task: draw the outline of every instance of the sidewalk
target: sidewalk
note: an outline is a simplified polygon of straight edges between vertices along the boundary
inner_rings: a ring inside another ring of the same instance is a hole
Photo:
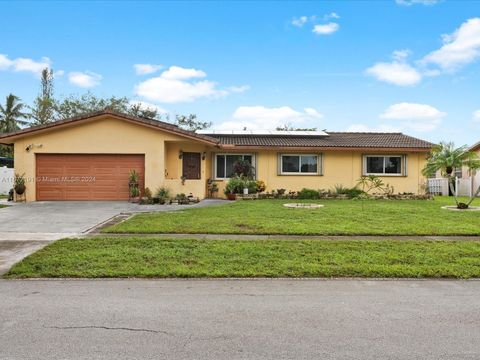
[[[480,236],[422,236],[414,235],[410,236],[406,235],[398,236],[381,235],[377,236],[366,236],[362,235],[346,236],[324,235],[326,236],[312,235],[250,235],[238,234],[167,234],[163,233],[155,234],[119,234],[107,233],[103,234],[98,232],[85,235],[85,237],[142,237],[159,238],[157,237],[176,239],[190,239],[213,240],[283,240],[288,241],[311,240],[350,241],[378,241],[382,240],[407,241],[480,241]]]

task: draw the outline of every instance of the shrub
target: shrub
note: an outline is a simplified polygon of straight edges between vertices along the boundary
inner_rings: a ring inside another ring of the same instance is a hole
[[[366,192],[356,187],[350,188],[344,186],[339,184],[338,184],[334,186],[333,194],[340,195],[345,195],[349,198],[356,198],[364,194]]]
[[[237,176],[233,176],[235,177],[230,178],[226,186],[224,191],[225,195],[230,194],[243,194],[244,187],[248,189],[249,194],[253,194],[257,192],[257,182],[254,180],[250,180],[242,176],[243,177]]]
[[[257,191],[260,192],[262,192],[266,190],[266,186],[264,181],[258,180],[256,182],[257,187]]]
[[[320,197],[319,191],[311,189],[303,188],[302,190],[298,192],[298,198],[301,199],[319,199]]]
[[[170,195],[170,190],[168,188],[164,187],[158,187],[156,191],[156,197],[166,199],[168,199]]]
[[[246,180],[244,184],[244,187],[248,188],[248,193],[251,194],[257,193],[258,189],[257,184],[257,182],[253,180]],[[243,188],[242,191],[243,193]]]
[[[144,192],[144,196],[150,200],[152,198],[152,194],[151,190],[147,187],[148,188],[145,188]]]
[[[235,177],[230,178],[225,188],[224,192],[226,195],[229,194],[239,194],[243,193],[244,184],[244,180],[237,176],[233,176]]]
[[[334,186],[333,193],[339,195],[343,195],[348,194],[348,193],[350,189],[340,184],[337,184]]]
[[[239,177],[244,177],[250,179],[254,178],[255,171],[254,167],[251,165],[249,161],[243,160],[239,160],[235,162],[233,168],[235,176],[236,175]]]
[[[350,198],[356,198],[360,196],[365,194],[366,193],[362,190],[354,187],[346,190],[345,195],[346,195]]]

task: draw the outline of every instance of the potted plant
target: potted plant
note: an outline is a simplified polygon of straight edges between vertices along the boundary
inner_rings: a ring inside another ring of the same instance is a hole
[[[135,170],[131,170],[129,174],[129,187],[130,201],[133,202],[138,203],[140,200],[140,193],[138,181],[139,179],[139,175],[137,171]]]
[[[24,174],[21,175],[17,173],[15,173],[14,178],[14,189],[16,194],[18,195],[22,195],[24,194],[26,190],[25,179]]]
[[[138,203],[140,200],[140,191],[138,187],[131,187],[130,190],[130,201],[133,203]]]
[[[185,175],[183,175],[180,177],[182,185],[185,185],[185,182],[187,178]]]

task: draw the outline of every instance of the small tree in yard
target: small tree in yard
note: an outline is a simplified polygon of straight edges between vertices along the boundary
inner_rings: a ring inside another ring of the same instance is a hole
[[[427,163],[425,167],[422,171],[422,174],[427,177],[433,177],[438,170],[443,177],[447,178],[450,190],[454,197],[458,209],[467,209],[469,206],[480,192],[480,186],[466,204],[459,201],[455,194],[454,184],[455,178],[453,174],[456,167],[461,169],[464,165],[469,171],[475,170],[480,168],[480,159],[477,153],[468,150],[468,146],[462,146],[456,149],[452,142],[442,142],[433,148],[429,154],[427,159]]]
[[[376,176],[372,175],[367,175],[369,176],[362,176],[359,180],[358,178],[356,187],[360,187],[363,192],[364,193],[358,196],[362,201],[362,211],[364,208],[364,204],[363,200],[369,196],[369,192],[373,190],[385,190],[385,186],[382,180]]]

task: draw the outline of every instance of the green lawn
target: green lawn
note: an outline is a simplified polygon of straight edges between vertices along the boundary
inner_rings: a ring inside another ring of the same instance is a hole
[[[56,242],[33,254],[14,266],[4,277],[9,278],[48,277],[264,277],[401,277],[468,278],[480,276],[480,242],[416,241],[390,241],[386,240],[370,241],[260,240],[249,241],[227,240],[202,240],[120,237],[106,238],[69,239]]]
[[[361,200],[320,200],[314,202],[326,205],[320,209],[286,209],[281,204],[293,201],[278,200],[237,201],[224,206],[220,206],[192,209],[177,212],[140,214],[127,221],[103,230],[103,232],[120,233],[204,233],[227,234],[287,234],[310,235],[480,235],[480,212],[460,212],[444,210],[440,206],[453,204],[453,198],[439,197],[434,200],[427,201],[417,200],[365,200],[363,209]]]

